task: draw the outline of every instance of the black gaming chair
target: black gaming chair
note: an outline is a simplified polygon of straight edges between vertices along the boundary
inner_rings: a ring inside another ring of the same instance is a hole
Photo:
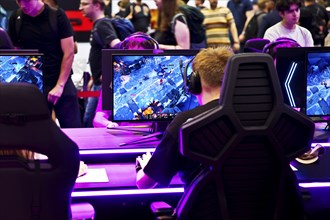
[[[0,49],[14,49],[14,47],[12,42],[7,33],[4,29],[0,28]]]
[[[40,92],[35,86],[28,84],[6,84],[0,83],[0,154],[4,154],[4,150],[17,150],[24,149],[46,155],[49,159],[44,161],[36,160],[27,160],[21,157],[13,155],[9,156],[0,155],[0,177],[1,181],[0,194],[0,219],[13,220],[45,219],[50,220],[66,220],[71,218],[71,211],[70,207],[71,195],[79,169],[79,151],[77,145],[65,135],[55,123],[51,119],[44,96]]]
[[[267,39],[259,38],[253,38],[246,41],[243,48],[243,52],[263,52],[263,50],[264,46],[271,42]]]
[[[314,131],[314,123],[308,118],[284,104],[279,83],[272,59],[268,54],[255,53],[235,54],[228,62],[224,78],[219,107],[209,111],[189,121],[182,126],[181,135],[181,153],[190,159],[200,161],[204,168],[186,189],[177,207],[177,218],[183,220],[207,219],[240,220],[284,220],[303,219],[304,213],[298,183],[294,173],[290,168],[289,161],[301,154],[309,150]]]

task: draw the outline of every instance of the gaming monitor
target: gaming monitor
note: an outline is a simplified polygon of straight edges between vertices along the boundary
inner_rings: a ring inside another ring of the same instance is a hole
[[[104,110],[112,110],[112,120],[117,122],[126,121],[132,122],[135,121],[170,121],[177,113],[191,109],[199,105],[198,104],[196,97],[186,92],[184,80],[185,67],[189,62],[200,51],[196,50],[121,50],[104,49],[102,52],[102,99]],[[188,75],[192,72],[189,66],[187,71]]]
[[[36,85],[41,92],[43,92],[43,73],[42,69],[43,65],[43,55],[34,50],[0,50],[0,82],[3,83],[21,83],[19,82],[30,83]]]
[[[276,67],[283,94],[284,102],[289,105],[296,108],[305,108],[305,104],[306,98],[305,96],[306,92],[306,77],[305,64],[306,57],[305,55],[307,50],[313,49],[309,47],[299,47],[295,48],[278,48],[276,57]]]
[[[306,88],[306,115],[315,117],[318,116],[330,116],[330,49],[329,47],[323,48],[316,51],[306,51],[306,79],[307,83]]]

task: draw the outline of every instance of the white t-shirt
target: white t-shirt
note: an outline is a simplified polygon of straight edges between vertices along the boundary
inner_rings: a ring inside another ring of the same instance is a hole
[[[314,45],[313,39],[311,34],[309,30],[305,28],[298,25],[292,30],[288,29],[283,26],[281,22],[278,22],[278,23],[274,25],[267,29],[264,35],[264,39],[268,39],[272,42],[281,37],[291,38],[292,39],[296,41],[303,47],[313,47]]]

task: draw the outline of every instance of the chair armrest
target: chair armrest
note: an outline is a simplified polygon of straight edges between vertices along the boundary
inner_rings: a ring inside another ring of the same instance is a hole
[[[173,207],[166,203],[162,201],[157,201],[159,202],[152,202],[150,206],[152,212],[156,217],[157,220],[171,220],[176,218],[173,215],[174,210]]]

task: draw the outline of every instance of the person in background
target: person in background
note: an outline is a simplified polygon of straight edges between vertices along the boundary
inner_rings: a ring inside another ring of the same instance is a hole
[[[16,0],[22,14],[18,16],[18,12],[14,12],[10,15],[8,32],[15,46],[24,49],[38,49],[40,53],[44,53],[44,62],[43,66],[44,78],[44,93],[47,99],[50,113],[54,110],[59,123],[62,128],[74,128],[81,127],[81,122],[79,106],[77,95],[77,91],[71,79],[72,69],[72,65],[74,57],[74,47],[73,32],[71,24],[63,9],[56,10],[57,22],[59,27],[55,35],[50,24],[49,19],[50,8],[40,0]],[[16,26],[17,19],[21,19],[21,26],[18,32]]]
[[[58,9],[59,7],[57,0],[42,0],[43,2],[51,7]],[[75,34],[74,36],[74,53],[76,54],[78,51],[78,47],[77,42],[75,38]]]
[[[323,6],[319,4],[314,0],[305,0],[304,2],[304,6],[301,7],[301,11],[300,16],[299,25],[308,29],[311,33],[314,41],[314,45],[317,46],[324,46],[324,40],[328,33],[328,24],[329,20],[328,16],[327,11],[324,6]]]
[[[173,21],[172,20],[176,14],[180,13],[179,8],[180,5],[186,4],[180,0],[155,0],[156,5],[158,9],[158,27],[156,31],[152,35],[155,39],[160,45],[160,49],[190,49],[190,34],[189,29],[187,25],[183,16],[179,16]],[[172,29],[172,26],[175,28]],[[174,22],[173,26],[172,23]]]
[[[151,19],[151,15],[149,6],[145,3],[142,3],[142,0],[135,0],[135,2],[131,3],[129,7],[128,8],[128,14],[125,18],[130,19],[134,26],[135,31],[138,32],[142,32],[147,33],[150,25]]]
[[[261,24],[264,17],[265,16],[266,16],[268,12],[268,8],[267,6],[270,2],[270,0],[258,0],[254,5],[254,14],[247,25],[244,32],[240,35],[240,42],[244,44],[245,46],[246,41],[252,38],[257,38],[258,36],[258,30]],[[255,6],[256,4],[256,8]]]
[[[90,43],[91,47],[88,59],[92,76],[88,86],[88,90],[93,91],[101,91],[101,86],[102,64],[101,62],[102,49],[107,48],[115,48],[120,42],[116,34],[116,32],[110,20],[106,18],[104,12],[105,4],[103,0],[81,0],[79,10],[82,12],[83,16],[90,18],[93,22],[93,28],[91,32]],[[87,102],[83,119],[83,127],[93,127],[93,120],[98,100],[98,97],[88,97]]]
[[[179,133],[181,125],[188,120],[195,117],[204,112],[218,106],[219,104],[220,90],[227,61],[233,55],[233,51],[227,47],[220,47],[216,48],[211,48],[203,49],[195,56],[193,63],[193,71],[198,74],[199,74],[201,82],[201,92],[196,96],[200,105],[194,109],[177,114],[166,130],[165,133],[152,156],[149,152],[137,158],[137,160],[142,168],[137,170],[136,183],[138,188],[152,188],[159,184],[163,186],[167,186],[175,174],[179,172],[182,180],[187,186],[195,176],[199,168],[200,164],[182,156],[179,150]]]
[[[120,43],[119,48],[122,49],[140,50],[147,49],[157,49],[159,45],[158,44],[155,40],[148,35],[142,32],[138,32],[129,36]],[[111,111],[106,110],[102,110],[102,91],[101,91],[96,110],[95,116],[93,120],[93,126],[96,127],[107,127],[109,128],[118,126],[118,124],[114,123],[109,120],[111,113]]]
[[[227,3],[227,7],[229,8],[232,13],[234,17],[235,22],[238,35],[239,36],[244,32],[248,22],[252,17],[253,15],[253,9],[252,2],[249,0],[229,0]],[[242,53],[244,45],[242,42],[240,46],[240,50]],[[235,40],[233,39],[232,39],[233,41]]]
[[[275,41],[277,38],[284,37],[290,38],[296,41],[303,47],[310,47],[314,46],[313,38],[309,30],[305,28],[298,25],[299,20],[300,16],[300,8],[302,4],[300,0],[279,0],[276,5],[277,10],[278,10],[281,17],[282,17],[282,21],[274,25],[266,30],[264,37],[265,39],[269,39],[271,41]]]
[[[204,4],[205,0],[195,0],[195,6],[200,9],[204,9],[205,8]]]
[[[232,14],[230,10],[226,7],[217,7],[218,0],[209,0],[210,4],[210,9],[205,8],[200,11],[205,15],[204,24],[206,29],[207,43],[208,47],[212,47],[229,46],[230,48],[231,44],[229,34],[230,33],[234,41],[233,48],[234,51],[239,51],[240,47],[239,42],[237,31],[234,19]]]
[[[112,1],[110,0],[104,0],[105,4],[105,8],[104,10],[105,16],[106,16],[110,18],[114,17],[112,15]]]
[[[120,0],[122,1],[118,1],[117,5],[118,5],[119,10],[116,14],[115,12],[115,17],[125,18],[128,14],[129,13],[127,9],[129,8],[130,4],[131,3],[127,0]]]
[[[270,27],[274,25],[282,20],[281,16],[279,15],[279,11],[276,9],[274,0],[270,0],[268,4],[267,5],[267,9],[268,13],[262,19],[258,29],[258,38],[263,38],[265,31]]]

